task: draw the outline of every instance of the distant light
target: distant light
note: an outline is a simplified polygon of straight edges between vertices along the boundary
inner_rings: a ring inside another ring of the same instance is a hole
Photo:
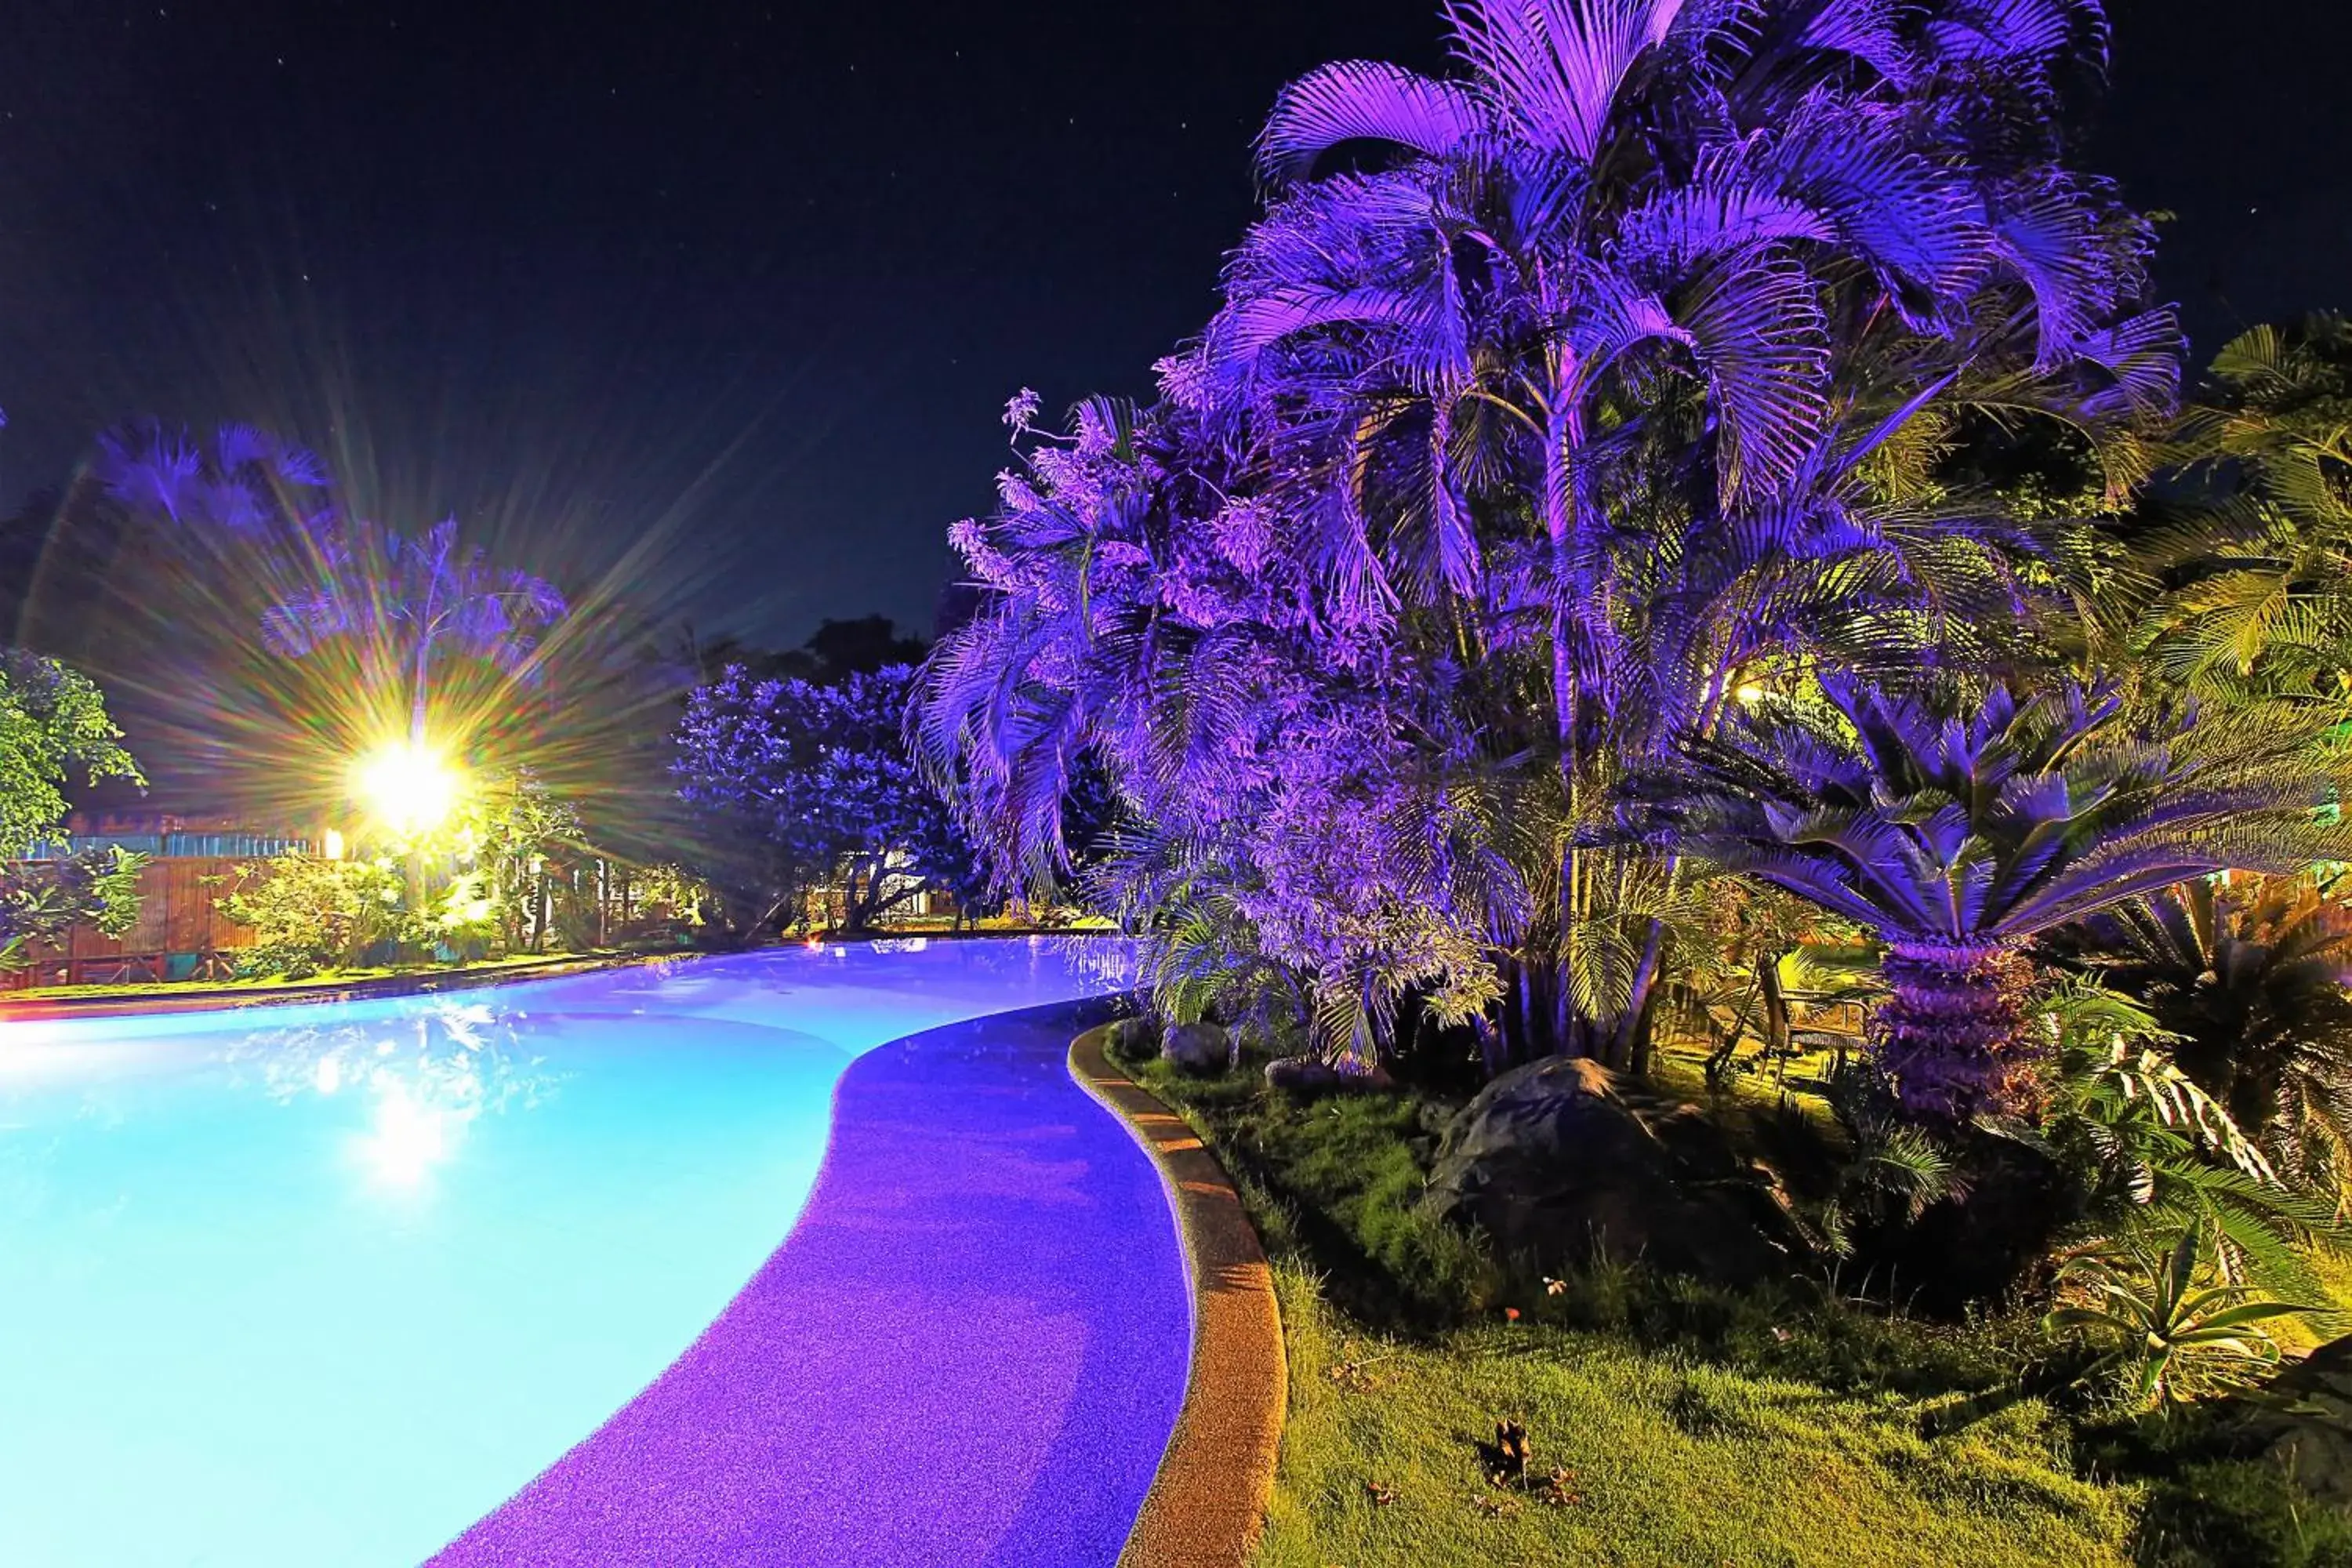
[[[1752,706],[1760,701],[1766,694],[1765,689],[1757,684],[1743,684],[1737,689],[1736,694],[1739,701],[1745,705]]]
[[[321,852],[324,858],[331,860],[340,860],[345,857],[346,846],[343,835],[338,830],[330,828],[325,831],[322,837]]]
[[[463,793],[462,775],[446,758],[427,745],[415,742],[393,742],[358,759],[352,774],[354,799],[382,826],[400,837],[412,837],[431,832],[448,818]]]

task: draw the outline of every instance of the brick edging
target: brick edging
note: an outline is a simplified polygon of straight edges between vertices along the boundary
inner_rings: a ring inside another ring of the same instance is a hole
[[[1256,1542],[1271,1497],[1286,1399],[1286,1364],[1279,1316],[1266,1258],[1236,1191],[1219,1163],[1183,1119],[1112,1065],[1104,1051],[1106,1027],[1079,1036],[1070,1048],[1069,1071],[1084,1089],[1119,1116],[1159,1166],[1176,1214],[1194,1289],[1194,1338],[1186,1394],[1166,1451],[1119,1562],[1120,1568],[1242,1568]]]

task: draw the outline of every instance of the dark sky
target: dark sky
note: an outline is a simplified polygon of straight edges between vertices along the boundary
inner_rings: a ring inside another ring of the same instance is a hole
[[[1323,59],[1360,54],[1437,64],[1434,0],[790,5],[692,0],[638,5],[383,0],[10,0],[0,7],[0,506],[67,475],[93,428],[140,412],[199,425],[238,417],[302,435],[328,454],[366,512],[413,524],[452,511],[510,557],[575,584],[618,562],[646,598],[775,640],[798,640],[820,616],[878,610],[926,629],[949,563],[945,524],[985,506],[1003,453],[996,410],[1024,383],[1057,406],[1086,390],[1146,391],[1149,363],[1206,318],[1219,258],[1250,215],[1246,142],[1279,83]],[[2147,205],[2172,209],[2162,277],[2207,349],[2240,321],[2352,300],[2352,107],[2324,0],[2118,0],[2116,84],[2092,158]]]

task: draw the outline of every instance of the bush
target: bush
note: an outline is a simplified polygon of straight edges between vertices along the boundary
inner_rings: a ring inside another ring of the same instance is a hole
[[[2352,1568],[2352,1522],[2300,1492],[2276,1463],[2251,1458],[2221,1458],[2189,1464],[2151,1488],[2138,1532],[2140,1562],[2152,1568]]]
[[[240,975],[301,979],[324,970],[354,967],[400,935],[402,883],[399,872],[387,862],[324,859],[291,852],[263,864],[238,867],[242,886],[215,904],[228,919],[255,931],[255,942],[237,956]]]

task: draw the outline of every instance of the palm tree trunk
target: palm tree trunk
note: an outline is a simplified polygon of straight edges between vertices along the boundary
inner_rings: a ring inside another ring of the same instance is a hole
[[[1896,942],[1883,966],[1892,994],[1872,1021],[1879,1062],[1906,1111],[1925,1121],[1958,1124],[1980,1110],[2018,1110],[2031,1093],[2032,1064],[2025,1048],[2023,994],[2029,977],[2024,963],[2011,948],[1998,944],[1951,945]]]

